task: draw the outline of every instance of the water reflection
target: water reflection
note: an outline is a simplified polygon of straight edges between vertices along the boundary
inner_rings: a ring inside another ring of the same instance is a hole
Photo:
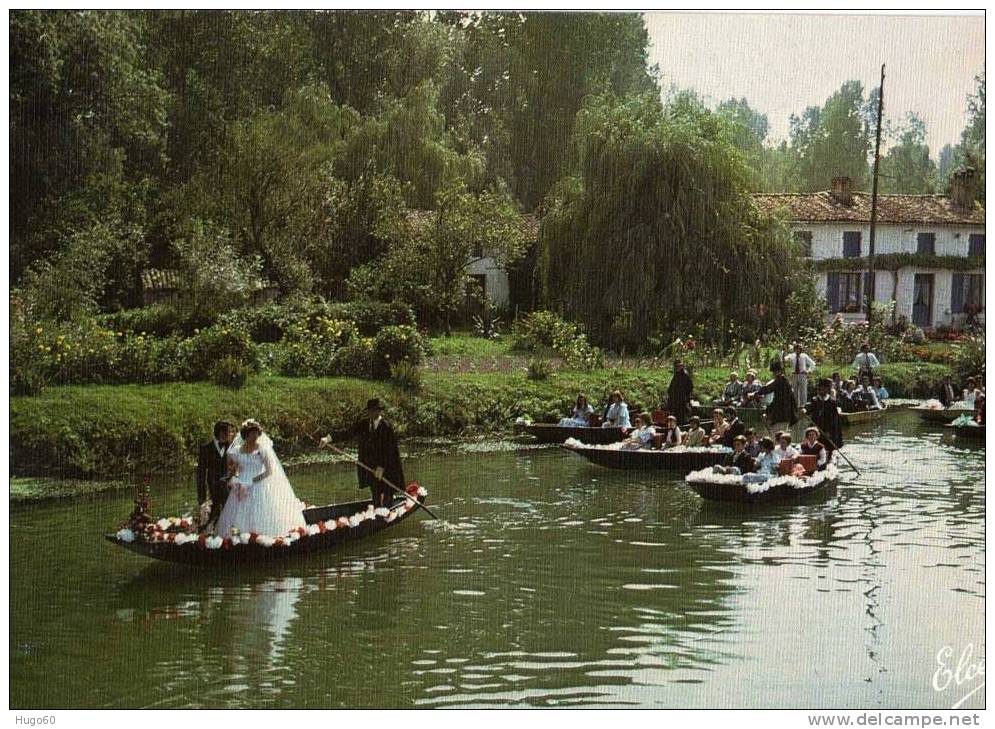
[[[748,511],[710,508],[673,476],[605,471],[556,448],[412,459],[410,469],[429,489],[445,523],[420,517],[380,537],[294,563],[221,573],[147,564],[124,552],[80,542],[80,532],[96,534],[129,510],[127,493],[12,512],[11,705],[252,707],[485,706],[945,706],[930,686],[936,651],[941,645],[983,644],[984,505],[983,450],[963,447],[911,420],[891,417],[851,439],[850,456],[863,470],[827,502]],[[322,467],[295,475],[297,492],[314,503],[329,501],[329,482],[352,483],[348,467]],[[190,497],[183,483],[161,495],[162,510],[177,509]],[[57,590],[43,596],[30,589],[35,575],[46,574]],[[106,664],[105,679],[94,687],[83,667]]]

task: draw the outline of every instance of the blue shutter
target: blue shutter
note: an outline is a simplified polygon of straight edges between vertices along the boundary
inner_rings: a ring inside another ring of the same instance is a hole
[[[827,301],[831,313],[837,313],[840,309],[839,293],[840,275],[838,272],[829,272],[827,275]]]
[[[968,256],[985,256],[985,234],[970,234],[969,239],[969,245]]]
[[[954,273],[952,280],[951,312],[955,314],[963,313],[964,309],[964,291],[965,277],[963,273]]]
[[[847,231],[843,233],[843,257],[861,257],[861,232],[857,231]]]

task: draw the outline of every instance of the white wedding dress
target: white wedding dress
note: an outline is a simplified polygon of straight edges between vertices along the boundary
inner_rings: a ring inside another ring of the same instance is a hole
[[[297,498],[267,437],[263,434],[257,441],[258,448],[250,453],[243,452],[241,440],[237,439],[228,452],[228,460],[237,463],[237,473],[232,480],[232,487],[218,520],[215,534],[222,537],[230,536],[233,528],[240,532],[272,536],[282,536],[296,528],[306,526],[303,511],[304,505]],[[264,472],[266,477],[254,483],[254,479]]]

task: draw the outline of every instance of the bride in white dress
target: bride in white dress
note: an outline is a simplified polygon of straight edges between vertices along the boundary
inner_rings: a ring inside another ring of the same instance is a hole
[[[242,424],[240,432],[228,450],[228,461],[231,490],[218,520],[215,534],[226,538],[235,528],[240,532],[281,537],[297,527],[307,526],[303,515],[303,505],[297,498],[273,449],[272,442],[263,432],[259,423],[250,419]]]

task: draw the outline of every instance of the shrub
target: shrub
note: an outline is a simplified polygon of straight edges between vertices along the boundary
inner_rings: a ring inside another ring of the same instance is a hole
[[[300,323],[290,325],[281,341],[283,356],[281,363],[281,372],[289,376],[322,376],[336,373],[335,359],[340,349],[355,342],[359,337],[353,322],[322,317],[308,326]]]
[[[110,330],[157,336],[161,339],[175,334],[192,335],[196,329],[206,328],[215,323],[216,317],[208,312],[184,312],[178,307],[168,304],[155,304],[150,306],[118,311],[98,317],[98,323]]]
[[[246,382],[250,374],[249,367],[243,362],[231,356],[226,356],[218,362],[212,372],[211,381],[218,385],[228,387],[232,389],[240,389]]]
[[[534,381],[542,381],[548,379],[552,372],[552,364],[545,358],[536,357],[529,360],[527,367],[527,379]]]
[[[961,383],[969,377],[985,376],[985,342],[984,335],[972,334],[964,339],[960,344],[956,345],[953,364],[955,372]]]
[[[414,326],[415,320],[411,309],[403,304],[366,301],[328,303],[318,299],[308,299],[256,307],[243,307],[225,314],[220,320],[224,323],[247,330],[252,340],[258,343],[274,343],[282,340],[293,327],[312,329],[323,319],[347,320],[354,323],[359,333],[365,336],[373,336],[383,327],[394,325]]]
[[[374,363],[374,356],[373,340],[369,338],[362,338],[339,349],[335,356],[333,365],[334,373],[338,375],[368,379],[373,377]]]
[[[258,352],[244,329],[237,329],[220,323],[199,332],[183,342],[181,350],[182,354],[182,374],[185,379],[196,380],[207,380],[211,378],[213,370],[223,359],[229,358],[242,362],[251,372],[258,368]]]
[[[604,353],[599,349],[589,344],[585,335],[579,327],[564,320],[552,312],[538,311],[529,314],[516,321],[512,329],[514,349],[532,352],[540,352],[550,350],[562,358],[569,369],[596,369],[604,367]]]
[[[416,392],[420,390],[422,386],[422,370],[416,365],[406,361],[401,361],[390,366],[390,382],[401,389],[411,392]]]
[[[373,339],[374,360],[373,365],[373,376],[379,379],[389,377],[390,367],[400,362],[407,362],[413,365],[420,364],[426,348],[422,335],[412,326],[389,326],[382,329]]]

